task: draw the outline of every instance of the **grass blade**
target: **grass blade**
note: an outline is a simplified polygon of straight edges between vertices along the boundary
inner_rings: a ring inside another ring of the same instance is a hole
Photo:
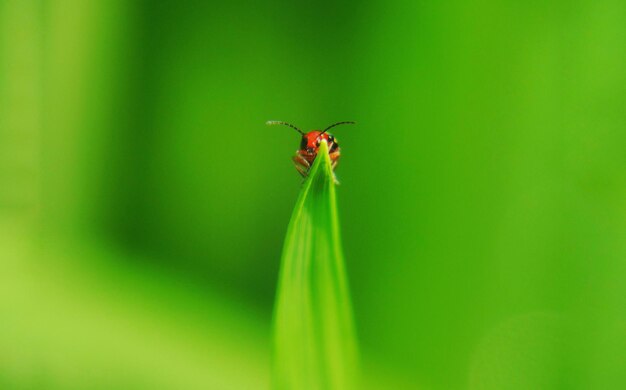
[[[273,383],[275,389],[354,389],[357,371],[357,346],[344,261],[341,247],[334,179],[327,144],[323,141],[313,165],[304,183],[291,218],[283,250],[274,318],[274,340]]]

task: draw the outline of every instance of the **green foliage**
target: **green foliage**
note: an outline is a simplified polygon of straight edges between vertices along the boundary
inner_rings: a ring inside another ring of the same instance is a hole
[[[343,244],[348,260],[357,263],[358,272],[350,273],[350,293],[358,313],[362,389],[626,389],[626,153],[625,1],[547,1],[418,2],[414,1],[296,3],[278,7],[275,2],[91,1],[0,1],[0,389],[268,389],[270,328],[279,255],[290,210],[299,190],[286,154],[298,145],[297,132],[263,128],[260,121],[270,113],[310,131],[338,120],[357,119],[360,127],[336,129],[342,149],[340,200]]]
[[[353,387],[356,375],[357,357],[357,346],[340,237],[334,179],[326,142],[322,142],[319,153],[302,188],[289,225],[283,251],[274,319],[274,389],[347,389]]]

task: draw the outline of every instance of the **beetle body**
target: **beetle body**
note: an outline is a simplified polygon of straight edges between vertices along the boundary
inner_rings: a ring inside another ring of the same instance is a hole
[[[354,124],[355,122],[348,121],[338,122],[321,131],[315,130],[305,133],[295,126],[286,122],[278,121],[268,121],[267,125],[286,125],[298,131],[302,136],[300,146],[293,158],[295,166],[299,173],[304,177],[308,176],[309,171],[319,151],[320,144],[323,140],[327,142],[329,156],[331,161],[333,172],[338,162],[340,155],[340,149],[335,137],[331,134],[327,133],[328,130],[338,125],[345,124]],[[335,182],[337,183],[336,177]]]
[[[300,147],[293,158],[295,166],[299,173],[304,177],[308,176],[308,172],[314,161],[318,153],[321,141],[324,140],[328,143],[329,156],[332,164],[333,172],[337,164],[340,154],[340,149],[338,144],[333,135],[327,133],[323,133],[318,130],[313,130],[303,135],[301,141]]]

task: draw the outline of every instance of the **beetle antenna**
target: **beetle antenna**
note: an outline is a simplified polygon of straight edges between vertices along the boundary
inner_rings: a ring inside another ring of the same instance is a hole
[[[330,129],[336,126],[344,124],[356,124],[356,122],[352,121],[341,121],[343,122],[338,122],[333,124],[329,126],[320,133],[320,135],[325,133]]]
[[[289,123],[282,121],[268,121],[267,120],[266,125],[285,125],[290,127],[294,129],[298,132],[303,135],[305,135],[300,129],[293,125]]]

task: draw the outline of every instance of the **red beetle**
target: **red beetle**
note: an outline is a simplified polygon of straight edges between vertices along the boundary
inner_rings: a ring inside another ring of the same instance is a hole
[[[302,136],[300,147],[293,158],[296,169],[305,178],[317,155],[321,140],[326,140],[329,150],[329,156],[332,164],[333,172],[337,164],[340,154],[340,150],[339,145],[333,135],[326,132],[336,126],[344,124],[355,124],[355,122],[349,121],[338,122],[329,126],[322,131],[317,130],[313,130],[305,134],[300,129],[293,125],[282,121],[268,121],[266,125],[286,125],[298,131]]]

